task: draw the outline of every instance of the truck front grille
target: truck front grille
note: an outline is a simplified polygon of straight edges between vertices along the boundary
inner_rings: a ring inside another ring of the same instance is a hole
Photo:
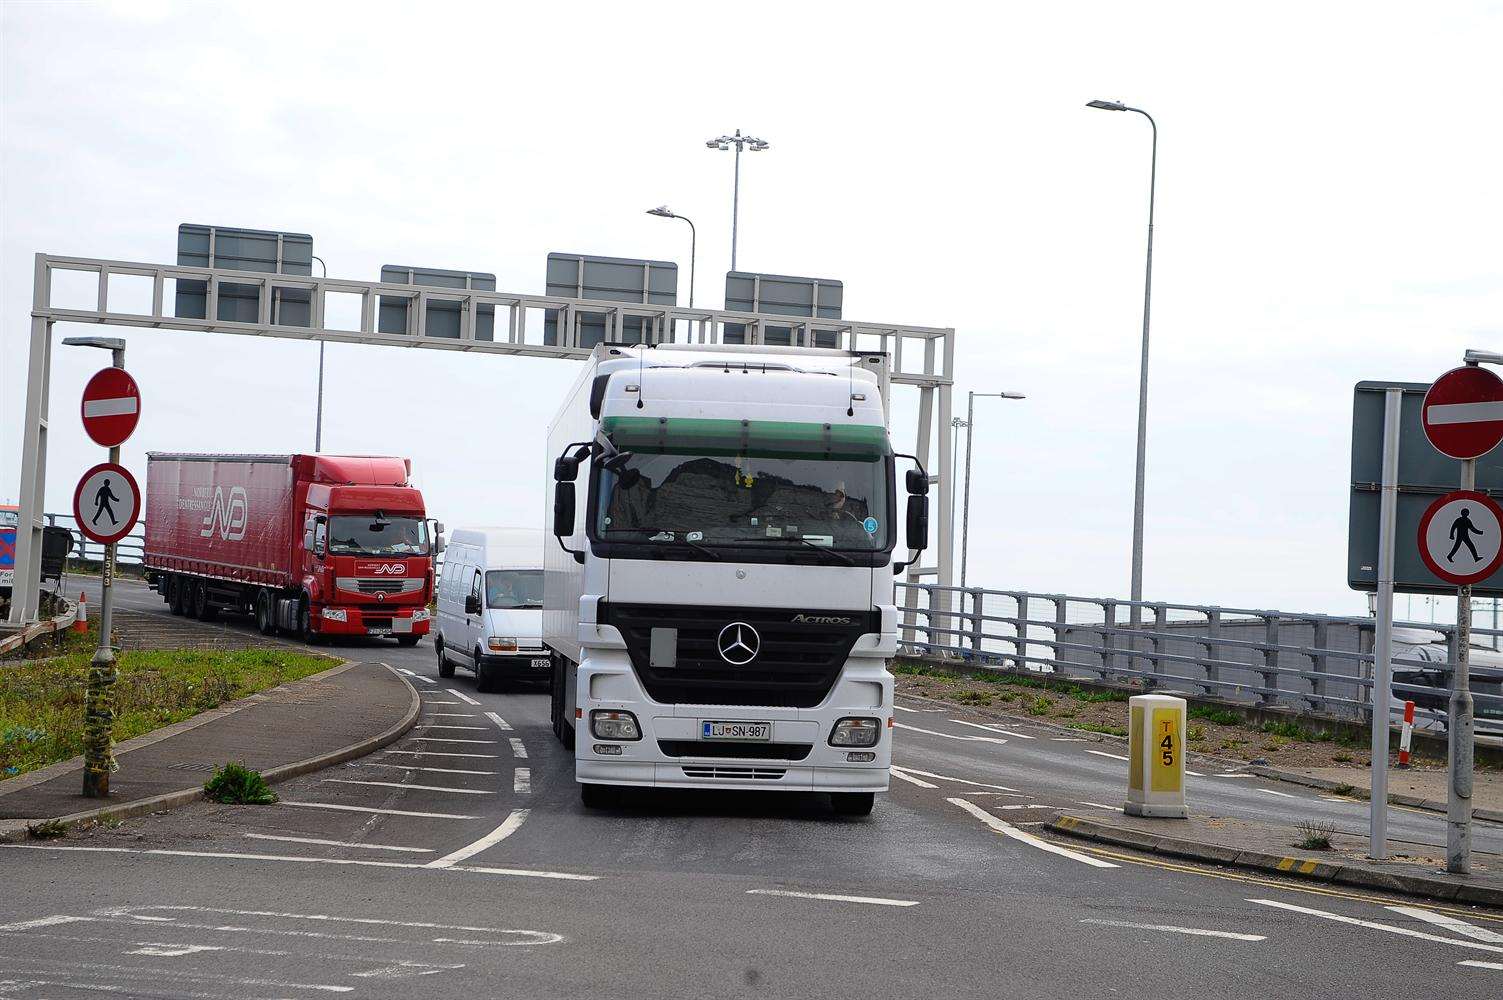
[[[391,578],[383,577],[371,578],[355,577],[353,578],[337,578],[336,585],[342,591],[365,594],[401,594],[414,593],[421,590],[424,584],[424,578]]]
[[[812,749],[812,744],[746,743],[724,743],[690,740],[658,740],[658,747],[665,756],[676,757],[750,759],[800,761],[808,757]]]
[[[650,697],[661,703],[809,708],[820,704],[831,690],[855,642],[863,635],[880,631],[879,612],[625,604],[603,602],[599,605],[600,623],[615,626],[623,635],[634,670]],[[743,665],[733,665],[721,657],[717,644],[722,629],[737,621],[753,627],[761,640],[756,657]],[[649,653],[653,628],[677,628],[677,659],[673,668],[653,667]]]
[[[682,770],[687,777],[701,779],[740,780],[777,780],[783,778],[787,769],[740,767],[683,765]]]

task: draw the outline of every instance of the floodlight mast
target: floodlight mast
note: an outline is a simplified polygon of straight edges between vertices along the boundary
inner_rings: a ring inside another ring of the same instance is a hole
[[[731,262],[731,271],[737,270],[737,240],[739,205],[739,165],[741,152],[744,146],[754,152],[767,150],[771,146],[767,141],[751,136],[743,136],[738,128],[734,135],[723,135],[714,139],[707,140],[706,147],[715,150],[726,151],[735,146],[735,159],[733,189],[733,208]]]

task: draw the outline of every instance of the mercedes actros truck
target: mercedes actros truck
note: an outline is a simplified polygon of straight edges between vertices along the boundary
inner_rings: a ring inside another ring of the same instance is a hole
[[[575,756],[575,773],[587,808],[609,805],[623,786],[828,791],[838,814],[866,815],[889,782],[894,682],[887,668],[898,639],[893,577],[926,547],[929,481],[916,459],[895,453],[887,432],[885,355],[834,350],[704,345],[620,346],[597,346],[549,427],[547,479],[553,488],[544,588],[544,640],[551,653],[552,727]],[[901,462],[907,499],[900,518],[896,471]]]

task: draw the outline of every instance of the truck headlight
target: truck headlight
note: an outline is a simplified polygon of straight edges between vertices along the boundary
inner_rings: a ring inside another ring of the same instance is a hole
[[[428,608],[420,608],[413,611],[412,618],[413,622],[422,621],[430,620],[431,614]]]
[[[324,608],[321,613],[323,618],[330,621],[343,622],[348,622],[348,613],[346,609],[340,608]]]
[[[831,746],[844,747],[871,747],[877,744],[880,733],[880,720],[873,718],[861,718],[849,717],[838,720],[831,733],[829,741]]]
[[[515,652],[518,648],[517,639],[514,637],[488,637],[488,648],[494,652]]]
[[[627,741],[636,741],[642,739],[637,721],[632,713],[624,711],[604,710],[592,710],[591,715],[591,728],[595,737],[599,739]]]

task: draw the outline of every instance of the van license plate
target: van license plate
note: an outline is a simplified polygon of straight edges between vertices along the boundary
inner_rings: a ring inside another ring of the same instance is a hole
[[[530,668],[536,670],[548,670],[551,666],[549,658],[532,658],[530,661]]]
[[[707,740],[760,741],[769,741],[771,737],[771,722],[702,721],[701,739]]]

